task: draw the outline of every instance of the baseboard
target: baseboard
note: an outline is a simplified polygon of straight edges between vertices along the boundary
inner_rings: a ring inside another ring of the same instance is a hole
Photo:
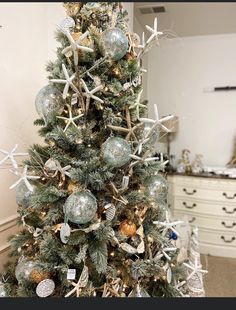
[[[0,254],[1,254],[9,250],[10,246],[10,243],[7,243],[1,246],[0,247]]]

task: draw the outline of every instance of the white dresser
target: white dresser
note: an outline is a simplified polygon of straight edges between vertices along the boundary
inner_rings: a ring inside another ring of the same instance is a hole
[[[180,218],[187,214],[190,225],[195,226],[195,225],[199,228],[200,250],[202,254],[210,254],[215,256],[230,257],[236,257],[236,179],[231,179],[221,178],[192,176],[173,174],[175,175],[168,175],[169,188],[168,199],[168,203],[175,217],[176,218]]]

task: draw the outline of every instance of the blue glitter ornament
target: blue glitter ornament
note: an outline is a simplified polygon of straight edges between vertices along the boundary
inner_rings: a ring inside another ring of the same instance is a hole
[[[169,235],[170,239],[177,240],[178,238],[177,234],[172,231],[172,233],[171,231]]]

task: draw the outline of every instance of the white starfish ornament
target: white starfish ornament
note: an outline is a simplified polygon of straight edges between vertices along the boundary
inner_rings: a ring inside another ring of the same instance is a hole
[[[90,91],[87,86],[84,80],[82,78],[81,81],[83,87],[85,91],[85,93],[83,93],[83,96],[85,96],[87,100],[86,105],[86,111],[88,111],[89,106],[91,98],[101,103],[104,103],[104,101],[98,97],[94,95],[97,92],[104,86],[100,85],[96,87]]]
[[[93,52],[93,49],[82,45],[81,42],[89,35],[89,31],[87,31],[79,37],[78,40],[75,41],[69,32],[67,32],[65,33],[70,43],[70,45],[64,48],[62,51],[63,54],[66,54],[71,51],[72,53],[73,51],[74,59],[74,63],[76,67],[78,64],[78,50],[81,50],[87,52]]]
[[[24,168],[22,173],[17,172],[19,171],[15,171],[9,170],[15,174],[16,175],[21,177],[11,186],[10,187],[9,189],[13,189],[14,188],[19,184],[22,182],[24,182],[29,191],[33,192],[33,188],[31,184],[30,184],[28,180],[33,180],[40,179],[40,176],[38,176],[28,175],[27,172],[28,167],[27,164]]]
[[[158,40],[158,36],[162,35],[163,33],[164,32],[157,31],[157,18],[155,18],[154,21],[154,26],[152,29],[150,26],[146,25],[146,29],[150,32],[151,32],[151,36],[148,39],[146,43],[147,44],[148,44],[154,39]]]
[[[172,119],[175,117],[172,115],[167,116],[160,119],[159,120],[159,115],[157,106],[158,105],[154,104],[154,119],[144,118],[140,118],[140,121],[149,123],[154,124],[156,123],[159,124],[162,129],[166,132],[170,132],[170,128],[169,130],[166,126],[165,127],[162,123]]]
[[[194,264],[190,262],[189,264],[187,263],[182,263],[189,269],[193,271],[188,275],[187,280],[187,281],[189,280],[196,274],[198,275],[202,273],[203,274],[205,274],[209,272],[206,270],[201,269],[202,267],[202,265],[198,263],[198,259],[196,256],[195,259]]]
[[[138,120],[139,118],[139,111],[140,107],[146,108],[147,110],[147,106],[143,104],[140,103],[141,96],[143,91],[143,89],[141,89],[135,101],[132,105],[130,105],[129,109],[134,109],[135,107],[136,111]]]
[[[15,153],[16,150],[18,146],[18,145],[17,143],[11,151],[8,151],[10,152],[0,149],[0,152],[6,155],[0,162],[0,166],[1,165],[6,161],[9,159],[11,162],[13,166],[13,168],[17,169],[18,167],[18,165],[14,157],[19,156],[25,156],[29,154],[27,153]]]
[[[82,114],[75,116],[72,115],[72,111],[70,106],[68,105],[67,104],[68,109],[69,117],[67,117],[57,116],[58,119],[62,119],[63,120],[67,123],[63,131],[66,132],[66,131],[71,124],[75,126],[77,128],[78,128],[75,122],[74,121],[82,117],[85,114]]]
[[[184,222],[182,221],[178,221],[170,222],[168,211],[165,212],[166,216],[166,220],[165,222],[159,221],[153,221],[153,224],[159,225],[165,228],[163,229],[162,233],[163,237],[169,229],[173,231],[178,237],[179,235],[179,233],[172,227],[178,225],[178,224],[182,224]]]
[[[65,86],[63,92],[63,99],[65,99],[66,98],[70,87],[77,93],[78,93],[78,89],[76,87],[72,82],[74,79],[76,75],[75,72],[70,78],[68,72],[64,64],[62,64],[62,68],[65,78],[66,79],[51,79],[50,81],[54,83],[65,84]]]

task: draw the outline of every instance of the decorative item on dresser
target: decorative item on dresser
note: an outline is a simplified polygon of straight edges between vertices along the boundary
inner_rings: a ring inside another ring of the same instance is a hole
[[[191,226],[195,226],[199,227],[200,248],[201,254],[208,254],[225,257],[236,257],[236,179],[220,176],[207,176],[207,174],[191,175],[187,175],[176,173],[168,175],[169,188],[168,199],[168,203],[172,211],[175,218],[180,218],[185,215],[187,215]]]

